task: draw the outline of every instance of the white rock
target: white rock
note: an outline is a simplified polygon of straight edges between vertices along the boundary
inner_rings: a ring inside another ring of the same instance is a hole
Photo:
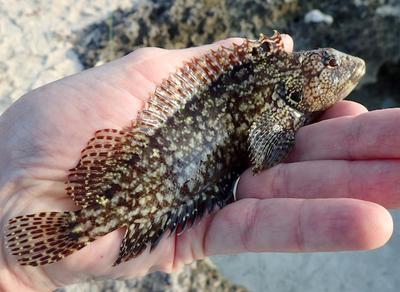
[[[324,13],[317,9],[315,9],[310,11],[305,15],[304,20],[307,23],[325,23],[329,25],[333,23],[333,17],[330,15]]]

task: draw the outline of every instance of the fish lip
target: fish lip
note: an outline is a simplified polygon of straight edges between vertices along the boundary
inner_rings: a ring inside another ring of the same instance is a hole
[[[365,73],[366,69],[366,65],[364,60],[360,58],[354,56],[356,65],[355,68],[352,73],[350,80],[354,85],[356,85]]]
[[[356,57],[352,57],[354,58],[353,62],[355,63],[353,71],[351,73],[350,77],[341,89],[337,94],[339,98],[339,100],[344,99],[350,94],[357,85],[360,80],[365,73],[366,67],[365,62],[363,59]]]

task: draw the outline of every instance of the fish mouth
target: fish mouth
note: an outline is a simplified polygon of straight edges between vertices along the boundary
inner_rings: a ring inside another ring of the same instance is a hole
[[[344,85],[338,95],[341,99],[342,99],[346,98],[357,85],[358,83],[365,73],[366,69],[365,61],[363,59],[356,57],[352,57],[355,64],[354,68],[348,80]]]
[[[356,65],[354,70],[350,79],[353,84],[354,82],[355,86],[363,76],[365,74],[366,68],[365,62],[363,59],[356,57],[354,57]]]

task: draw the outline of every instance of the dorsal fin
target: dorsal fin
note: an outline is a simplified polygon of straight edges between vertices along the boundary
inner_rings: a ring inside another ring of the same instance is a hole
[[[258,42],[262,44],[267,44],[269,48],[269,51],[272,52],[283,51],[284,49],[284,43],[281,34],[275,30],[273,36],[269,37],[265,36],[264,34],[260,34],[260,36]]]
[[[234,44],[232,48],[220,47],[216,50],[212,50],[200,57],[194,57],[166,79],[157,87],[146,103],[144,108],[139,114],[136,122],[136,126],[149,127],[158,127],[163,123],[178,110],[184,106],[188,100],[190,100],[197,91],[215,81],[224,73],[231,69],[233,66],[238,65],[245,61],[247,57],[246,51],[251,41],[246,40],[240,45]],[[136,127],[125,129],[131,132]]]
[[[81,153],[81,158],[76,167],[69,170],[69,174],[66,183],[66,189],[67,193],[73,200],[76,204],[82,207],[86,207],[95,203],[104,204],[108,197],[109,190],[115,191],[115,187],[111,182],[113,177],[104,177],[114,166],[124,160],[130,160],[137,156],[144,142],[143,138],[145,135],[139,131],[135,133],[122,130],[110,129],[104,129],[96,132],[94,137],[88,143]]]

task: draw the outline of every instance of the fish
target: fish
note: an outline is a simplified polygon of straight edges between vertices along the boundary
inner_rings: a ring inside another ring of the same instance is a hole
[[[234,202],[234,186],[243,171],[252,166],[254,176],[284,161],[295,143],[295,135],[298,129],[314,121],[322,112],[347,96],[355,87],[365,72],[365,63],[362,59],[328,48],[294,52],[285,51],[281,34],[275,31],[271,38],[261,34],[258,40],[244,39],[243,43],[211,49],[203,55],[187,61],[158,85],[134,121],[122,129],[99,129],[87,143],[76,166],[69,170],[66,180],[65,192],[80,209],[76,211],[54,212],[43,212],[18,216],[8,220],[6,235],[8,250],[21,265],[40,266],[57,262],[86,246],[100,237],[120,228],[126,230],[114,266],[135,258],[146,250],[153,251],[166,234],[178,236],[210,212]]]

